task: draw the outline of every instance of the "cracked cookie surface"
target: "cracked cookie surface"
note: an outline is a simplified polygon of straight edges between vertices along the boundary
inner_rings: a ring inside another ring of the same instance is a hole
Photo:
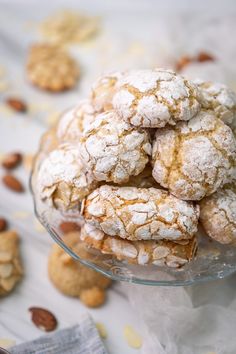
[[[113,107],[117,111],[121,118],[135,126],[140,127],[155,128],[159,128],[163,127],[167,124],[175,125],[177,122],[182,120],[187,121],[197,114],[201,107],[199,93],[197,86],[170,70],[158,69],[152,70],[138,70],[129,72],[120,79],[117,85],[117,89],[113,99]]]
[[[198,79],[193,81],[198,87],[201,92],[202,101],[201,102],[203,107],[207,109],[214,111],[217,117],[222,120],[228,125],[232,127],[236,127],[236,94],[224,84],[210,82],[206,82]]]
[[[127,262],[141,265],[150,264],[161,266],[167,265],[169,267],[176,268],[180,267],[190,261],[195,256],[197,249],[197,241],[195,237],[189,240],[179,241],[176,242],[163,240],[155,241],[133,241],[123,240],[118,237],[110,236],[95,228],[91,225],[85,223],[81,230],[81,240],[85,242],[88,246],[99,250],[103,253],[113,255],[119,260],[127,260]]]
[[[236,186],[232,184],[229,184],[220,189],[215,193],[208,197],[203,199],[200,203],[200,221],[202,225],[208,236],[223,244],[232,244],[236,245]]]
[[[80,141],[80,150],[82,159],[92,173],[97,181],[104,181],[117,183],[119,184],[127,182],[131,176],[135,176],[142,172],[149,160],[149,156],[151,153],[151,145],[149,139],[149,133],[143,129],[138,129],[123,121],[118,117],[115,111],[108,111],[97,116],[95,120],[84,133]]]
[[[89,100],[82,100],[76,107],[69,110],[63,114],[57,126],[57,136],[60,141],[78,142],[84,131],[95,119],[96,115],[96,111]]]
[[[178,199],[171,195],[166,191],[153,188],[119,187],[105,185],[98,188],[86,198],[83,207],[82,214],[87,222],[108,235],[113,236],[118,236],[124,239],[133,240],[158,240],[162,239],[171,240],[190,239],[197,231],[197,227],[199,215],[199,207],[194,205],[190,202],[186,202]]]
[[[54,150],[42,161],[35,179],[36,179],[36,186],[39,196],[42,200],[47,202],[52,206],[65,211],[71,209],[79,209],[80,203],[84,197],[97,187],[97,183],[93,178],[90,172],[87,171],[80,158],[78,146],[64,143],[60,145]]]
[[[112,72],[100,77],[96,82],[92,85],[91,100],[96,110],[96,111],[100,112],[108,110],[110,110],[114,107],[112,105],[112,101],[117,85],[118,81],[123,75],[123,73],[119,72]]]
[[[168,188],[170,192],[178,198],[186,200],[198,200],[215,192],[215,191],[233,178],[234,169],[236,154],[236,142],[231,129],[220,120],[216,118],[214,112],[202,110],[199,114],[188,122],[183,122],[179,123],[174,127],[170,127],[157,130],[154,140],[152,156],[153,170],[153,176],[157,182],[161,184],[164,188]]]

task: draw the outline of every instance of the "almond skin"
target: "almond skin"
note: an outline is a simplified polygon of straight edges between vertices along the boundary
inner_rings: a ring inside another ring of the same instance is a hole
[[[7,222],[6,219],[2,218],[0,218],[0,232],[1,232],[6,230],[8,225],[7,226]]]
[[[60,229],[62,232],[64,234],[75,231],[79,231],[80,230],[80,226],[74,222],[69,222],[70,221],[66,222],[62,222],[60,225]]]
[[[198,62],[213,61],[216,59],[210,54],[206,52],[200,52],[197,57],[196,59]]]
[[[24,192],[24,188],[22,184],[17,178],[10,174],[6,174],[8,175],[3,176],[2,180],[4,184],[7,188],[11,190],[19,193]]]
[[[31,313],[31,318],[33,323],[40,329],[46,332],[49,332],[55,330],[57,326],[57,320],[55,316],[49,311],[45,309],[38,307],[33,307],[29,308],[29,310]]]
[[[11,97],[13,98],[9,98],[6,100],[6,104],[11,108],[17,112],[19,112],[23,113],[27,111],[27,107],[24,101],[20,100],[22,99]]]
[[[15,152],[16,153],[11,153],[6,155],[2,162],[2,166],[7,169],[13,169],[17,167],[22,161],[22,154]]]

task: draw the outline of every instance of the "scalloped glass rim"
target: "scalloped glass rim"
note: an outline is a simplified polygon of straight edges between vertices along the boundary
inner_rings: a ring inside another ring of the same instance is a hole
[[[37,200],[32,185],[32,174],[30,180],[30,187],[33,198],[35,215],[56,243],[64,249],[72,258],[114,280],[145,285],[158,286],[186,286],[193,285],[198,283],[211,281],[224,278],[231,275],[236,272],[236,249],[229,246],[221,245],[220,244],[200,235],[200,249],[196,258],[181,268],[177,269],[166,267],[160,267],[152,265],[137,265],[129,264],[125,261],[120,261],[109,255],[105,255],[98,251],[93,249],[86,249],[90,259],[83,258],[72,250],[61,237],[59,227],[57,230],[53,222],[49,222],[49,216],[47,213],[51,212],[58,213],[57,211],[52,211],[41,202]],[[54,217],[50,220],[54,221]]]

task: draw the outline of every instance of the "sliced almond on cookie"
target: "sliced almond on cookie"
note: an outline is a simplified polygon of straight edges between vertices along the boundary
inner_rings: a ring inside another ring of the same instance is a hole
[[[13,265],[14,265],[16,270],[19,274],[23,274],[23,269],[19,258],[14,258],[13,261]]]
[[[1,279],[0,283],[3,289],[8,292],[12,290],[14,287],[19,278],[18,276],[12,276],[7,278]]]
[[[13,265],[10,263],[6,263],[4,264],[0,264],[0,277],[4,279],[5,278],[11,277],[10,276],[12,273],[13,269]]]
[[[0,251],[0,263],[6,263],[12,260],[12,256],[11,252],[4,251]]]

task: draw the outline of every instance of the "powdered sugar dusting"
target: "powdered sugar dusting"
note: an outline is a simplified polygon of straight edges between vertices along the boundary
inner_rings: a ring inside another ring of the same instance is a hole
[[[112,99],[115,92],[118,80],[122,79],[123,73],[121,72],[111,72],[111,73],[104,74],[106,75],[100,77],[92,86],[91,100],[97,112],[100,112],[105,111],[112,108]]]
[[[37,179],[37,188],[39,196],[42,200],[47,200],[49,203],[66,209],[74,206],[93,190],[97,185],[92,176],[85,168],[80,158],[78,147],[77,145],[61,144],[58,148],[52,151],[42,162],[39,168]]]
[[[235,126],[236,122],[235,123],[236,117],[236,93],[229,89],[226,85],[217,83],[209,82],[205,82],[199,79],[195,81],[202,95],[202,104],[205,108],[213,110],[218,118],[222,119],[224,122],[230,126]]]
[[[132,71],[121,78],[117,84],[117,89],[113,99],[113,106],[120,116],[120,117],[136,126],[142,127],[157,128],[164,127],[167,123],[174,124],[180,120],[189,120],[199,111],[201,106],[199,102],[199,93],[196,86],[180,76],[171,71],[159,69],[153,70],[140,70]]]
[[[157,130],[153,146],[153,178],[164,187],[168,188],[173,194],[179,198],[189,200],[197,200],[202,199],[205,195],[209,195],[213,193],[220,187],[232,179],[232,172],[236,155],[236,142],[232,132],[222,121],[216,118],[214,112],[206,111],[202,110],[199,114],[188,122],[183,122],[176,125],[176,127]]]
[[[85,203],[84,210],[84,216],[86,221],[107,234],[113,236],[117,236],[131,240],[169,239],[170,240],[187,239],[192,237],[197,230],[197,226],[199,213],[198,207],[196,207],[191,203],[179,200],[165,191],[154,188],[144,189],[146,188],[101,186],[97,191],[89,195]],[[97,215],[97,209],[103,212]]]
[[[207,234],[214,239],[221,243],[226,244],[236,244],[236,191],[235,186],[231,185],[226,185],[224,188],[220,189],[215,193],[211,196],[202,200],[200,204],[200,219],[203,226]]]
[[[137,130],[128,123],[121,120],[114,111],[111,111],[98,115],[94,122],[85,132],[82,138],[80,147],[81,151],[81,156],[85,163],[92,172],[96,180],[100,181],[104,180],[108,182],[112,181],[116,183],[122,183],[128,181],[130,176],[139,174],[144,168],[149,159],[148,156],[151,152],[151,146],[149,140],[149,136],[148,132],[142,129]]]
[[[76,141],[78,142],[84,131],[95,119],[96,113],[94,109],[89,100],[82,100],[79,105],[74,108],[67,111],[61,118],[58,124],[57,129],[57,135],[60,141]]]
[[[136,241],[132,242],[118,238],[119,237],[110,236],[97,229],[92,226],[85,223],[81,230],[81,234],[80,238],[89,246],[98,249],[103,253],[115,256],[120,260],[124,259],[132,263],[136,263],[141,265],[150,264],[160,265],[162,266],[166,265],[177,268],[186,263],[194,257],[196,249],[196,240],[194,237],[190,240],[186,240],[185,244],[163,240],[157,241]],[[161,263],[156,262],[161,261]]]

